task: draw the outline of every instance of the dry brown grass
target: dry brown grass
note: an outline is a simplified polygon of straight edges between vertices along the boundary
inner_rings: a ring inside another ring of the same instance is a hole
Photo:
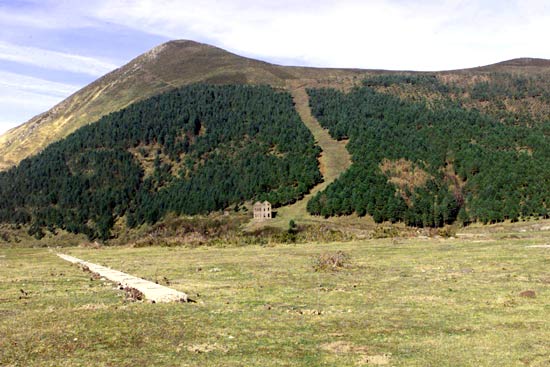
[[[410,204],[411,200],[407,192],[413,193],[416,188],[424,187],[428,180],[432,179],[432,176],[412,162],[402,158],[395,160],[383,159],[379,166],[382,172],[388,177],[388,181],[396,186],[400,195],[401,195],[407,204]]]
[[[444,100],[447,97],[441,93],[422,86],[404,83],[402,84],[394,84],[387,86],[377,86],[373,87],[378,93],[389,94],[397,97],[404,101],[415,102],[419,102],[421,101],[426,102],[429,107],[435,108],[436,102]]]
[[[321,271],[336,271],[341,269],[349,265],[350,261],[350,256],[346,253],[342,251],[337,251],[332,253],[328,252],[322,254],[318,256],[313,259],[313,269],[318,272]]]

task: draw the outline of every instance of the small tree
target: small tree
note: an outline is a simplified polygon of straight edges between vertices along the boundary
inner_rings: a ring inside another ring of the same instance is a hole
[[[288,233],[293,234],[297,232],[297,226],[294,220],[292,218],[289,222],[289,224]]]

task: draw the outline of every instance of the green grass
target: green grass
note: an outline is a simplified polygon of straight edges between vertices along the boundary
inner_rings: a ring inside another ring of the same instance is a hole
[[[521,233],[522,238],[508,238],[490,228],[469,230],[472,239],[395,239],[269,247],[214,248],[105,248],[97,250],[78,248],[62,249],[72,255],[153,280],[168,278],[172,287],[186,292],[199,302],[192,304],[166,304],[128,303],[110,283],[90,279],[88,274],[63,261],[46,249],[0,249],[0,366],[133,366],[138,365],[177,366],[358,366],[386,362],[394,366],[545,366],[550,363],[550,273],[550,249],[525,246],[547,243],[550,233],[538,230],[523,232],[521,227],[507,227],[507,231]],[[337,272],[317,272],[313,270],[314,259],[322,253],[339,251],[349,254],[351,265]],[[518,293],[528,289],[536,292],[536,298],[521,298]]]

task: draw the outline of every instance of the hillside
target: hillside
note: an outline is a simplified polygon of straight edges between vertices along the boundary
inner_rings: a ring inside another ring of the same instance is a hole
[[[537,58],[530,58],[526,57],[524,58],[518,58],[497,63],[477,68],[476,69],[478,70],[502,72],[506,71],[509,72],[542,72],[546,72],[550,71],[550,60]]]
[[[457,222],[464,224],[474,221],[487,223],[533,217],[548,217],[550,213],[548,202],[550,191],[544,183],[550,181],[550,122],[527,110],[510,112],[505,108],[493,110],[491,105],[501,103],[508,98],[516,100],[537,99],[546,110],[550,101],[550,86],[537,84],[537,80],[501,75],[490,81],[481,81],[467,88],[444,84],[435,76],[417,75],[384,75],[366,79],[363,85],[346,94],[332,89],[309,89],[310,102],[314,114],[335,139],[349,139],[348,148],[352,154],[353,165],[340,178],[309,202],[308,209],[312,214],[327,216],[357,214],[361,215],[370,214],[376,222],[397,221],[420,227],[428,226],[436,227]],[[400,98],[386,92],[388,88],[405,91],[410,88],[416,93],[414,97]],[[483,101],[484,111],[471,107]]]
[[[114,224],[122,219],[130,229],[145,223],[154,224],[169,213],[193,215],[226,209],[250,200],[268,200],[275,206],[285,205],[299,199],[321,180],[317,160],[320,150],[315,146],[312,134],[301,121],[293,106],[291,94],[275,91],[270,87],[191,85],[134,104],[120,111],[105,116],[96,123],[83,127],[59,142],[52,144],[37,155],[24,160],[20,165],[0,174],[0,222],[30,226],[29,233],[41,238],[46,227],[52,234],[59,228],[75,234],[82,233],[91,238],[109,239]]]
[[[171,214],[182,216],[233,210],[237,212],[252,200],[268,200],[281,211],[277,226],[284,228],[291,219],[368,215],[377,223],[389,221],[420,227],[438,227],[453,223],[493,222],[550,216],[550,190],[543,183],[550,181],[550,60],[518,59],[474,69],[425,73],[284,67],[241,57],[217,48],[189,41],[173,41],[158,47],[96,81],[51,110],[0,137],[1,166],[18,165],[0,173],[0,222],[23,228],[36,237],[62,230],[105,240],[117,235],[112,229],[133,229],[143,224],[154,225]]]
[[[281,66],[239,56],[216,47],[187,40],[180,40],[165,43],[136,58],[122,67],[102,77],[77,92],[49,110],[0,136],[0,170],[4,170],[19,163],[23,159],[39,152],[53,142],[67,136],[82,126],[96,121],[101,117],[111,112],[117,111],[133,103],[175,88],[202,81],[211,84],[266,84],[279,88],[311,87],[328,86],[346,90],[357,84],[367,75],[384,73],[394,74],[400,72],[372,70],[320,68]],[[470,84],[496,73],[534,75],[545,79],[550,72],[550,60],[523,58],[516,59],[478,68],[436,73],[442,80],[462,84]]]
[[[117,111],[135,102],[181,86],[199,82],[205,82],[211,84],[266,84],[276,87],[285,87],[287,82],[324,82],[339,83],[362,73],[356,70],[321,69],[279,66],[239,56],[215,47],[191,41],[172,41],[161,45],[136,58],[124,66],[106,75],[77,92],[50,110],[11,130],[0,137],[0,171],[19,163],[22,159],[37,153],[53,142],[67,136],[82,126],[96,121],[101,117],[111,112]]]

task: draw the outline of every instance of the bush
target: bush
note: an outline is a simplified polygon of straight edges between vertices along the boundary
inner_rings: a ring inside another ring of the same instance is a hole
[[[336,271],[343,268],[349,264],[350,259],[349,255],[342,251],[338,251],[334,253],[324,253],[313,259],[313,267],[316,272],[325,271]]]
[[[388,238],[394,238],[399,236],[399,231],[396,227],[392,226],[377,226],[371,235],[371,238],[377,239]]]
[[[440,236],[446,238],[455,237],[456,235],[456,228],[452,226],[446,226],[442,228],[438,228],[437,233]]]
[[[289,233],[296,233],[297,231],[297,226],[294,220],[292,218],[289,222],[288,234]]]

